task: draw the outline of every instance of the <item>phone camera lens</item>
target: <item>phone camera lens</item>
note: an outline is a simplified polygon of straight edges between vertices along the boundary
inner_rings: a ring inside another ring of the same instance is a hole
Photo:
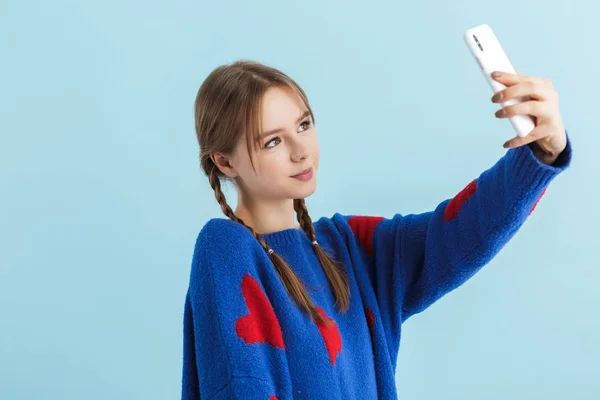
[[[481,51],[484,51],[482,46],[481,44],[475,35],[473,35],[473,37]]]

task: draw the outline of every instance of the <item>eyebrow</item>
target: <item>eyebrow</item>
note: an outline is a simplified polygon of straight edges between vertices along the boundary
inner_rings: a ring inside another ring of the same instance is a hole
[[[269,136],[273,134],[282,132],[285,129],[281,128],[280,128],[265,132],[264,131],[261,135],[261,139],[265,137]],[[307,110],[296,120],[296,124],[298,124],[301,120],[310,115],[309,111]]]

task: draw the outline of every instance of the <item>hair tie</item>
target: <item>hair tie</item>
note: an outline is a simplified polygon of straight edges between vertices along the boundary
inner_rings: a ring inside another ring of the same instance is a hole
[[[312,242],[313,245],[317,245],[318,243],[316,240]]]

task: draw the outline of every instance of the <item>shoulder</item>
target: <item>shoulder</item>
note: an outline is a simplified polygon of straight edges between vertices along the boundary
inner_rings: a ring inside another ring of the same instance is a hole
[[[371,255],[373,237],[375,234],[375,229],[380,226],[385,230],[390,230],[384,227],[396,223],[396,219],[388,219],[382,216],[368,215],[342,214],[337,211],[331,218],[325,217],[318,220],[315,226],[324,235],[331,237],[333,241],[340,241],[344,243],[349,250],[355,247],[365,251]]]
[[[345,215],[337,212],[330,216],[322,216],[313,224],[319,241],[320,243],[325,244],[326,243],[332,247],[336,247],[340,245],[348,246],[349,241],[351,241],[353,236],[351,226],[349,225],[352,215]]]
[[[336,212],[330,217],[325,216],[321,217],[314,223],[315,229],[323,235],[328,236],[332,239],[337,239],[345,238],[350,229],[349,222],[353,215],[347,215]]]
[[[213,246],[233,245],[238,246],[252,240],[256,240],[248,228],[237,222],[224,218],[212,218],[203,226],[198,235],[196,243],[197,248],[200,245],[208,247]]]
[[[239,272],[249,271],[255,267],[259,258],[264,251],[247,227],[228,219],[220,218],[214,218],[205,223],[197,237],[194,248],[191,270],[192,281],[197,281],[209,273],[213,275],[227,274],[234,275]]]

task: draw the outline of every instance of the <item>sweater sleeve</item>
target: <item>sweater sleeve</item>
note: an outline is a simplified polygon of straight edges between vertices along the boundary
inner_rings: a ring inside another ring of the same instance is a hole
[[[259,253],[244,243],[243,235],[233,227],[233,221],[229,224],[223,221],[213,223],[209,221],[198,237],[193,256],[189,287],[185,298],[183,340],[184,347],[182,379],[182,399],[196,400],[215,399],[244,399],[279,400],[291,398],[290,380],[285,355],[285,345],[280,325],[257,272],[257,265],[261,262]],[[228,226],[230,230],[223,230],[224,226]]]
[[[396,214],[391,218],[375,216],[346,216],[349,227],[368,260],[368,274],[375,291],[385,326],[389,328],[389,334],[398,339],[400,325],[411,316],[424,310],[444,295],[460,286],[492,259],[515,234],[534,209],[546,191],[548,185],[558,174],[569,166],[571,161],[571,143],[567,135],[567,146],[551,166],[539,162],[528,145],[511,149],[494,165],[468,184],[453,198],[444,200],[434,210],[418,214]]]

